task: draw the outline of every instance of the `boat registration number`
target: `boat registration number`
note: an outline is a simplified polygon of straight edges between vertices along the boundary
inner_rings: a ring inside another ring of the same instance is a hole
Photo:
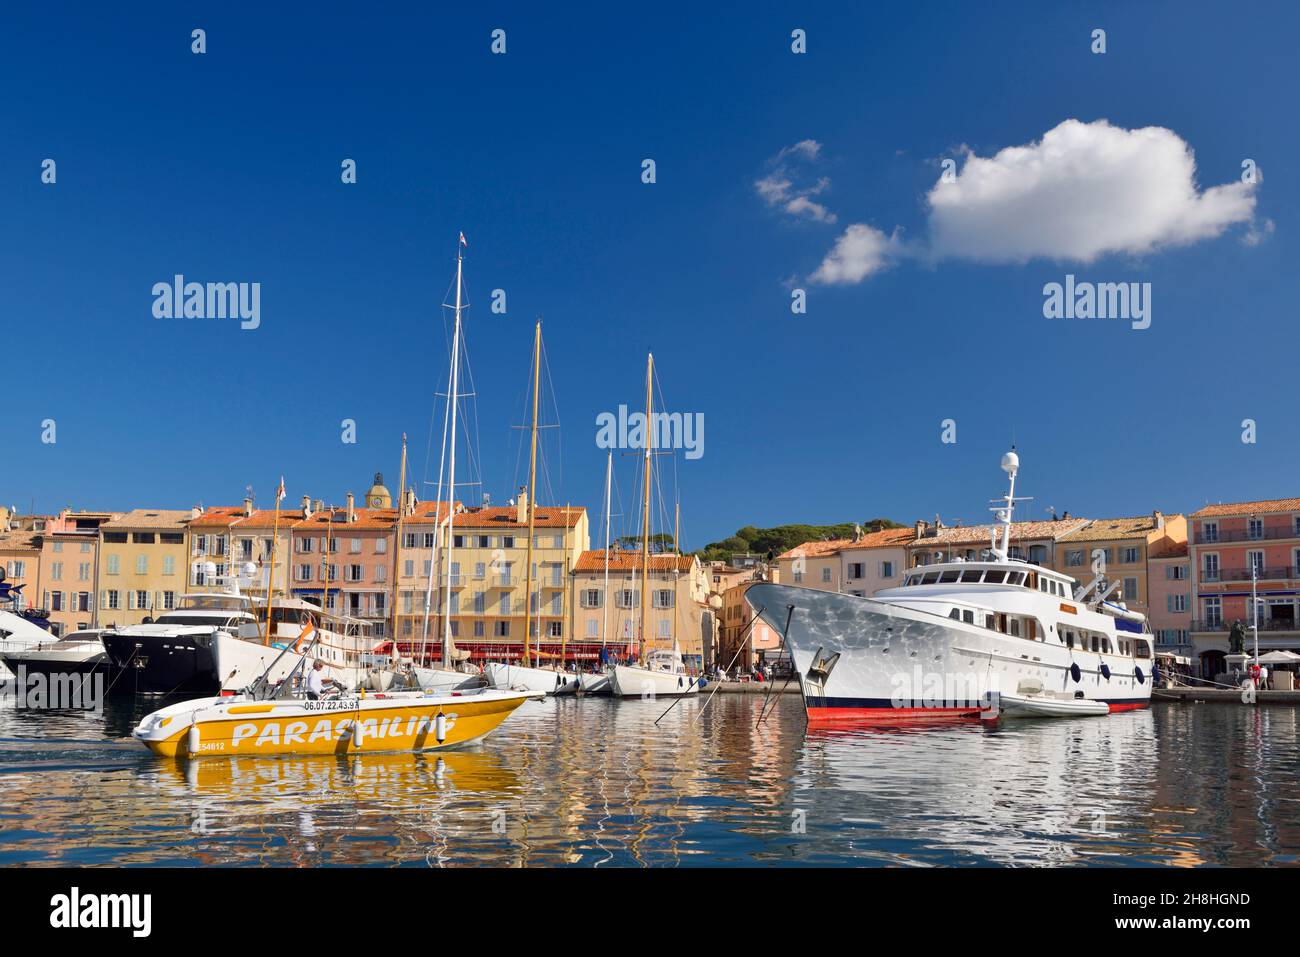
[[[305,710],[312,711],[356,710],[357,704],[356,699],[331,699],[329,700],[304,701],[300,704]]]

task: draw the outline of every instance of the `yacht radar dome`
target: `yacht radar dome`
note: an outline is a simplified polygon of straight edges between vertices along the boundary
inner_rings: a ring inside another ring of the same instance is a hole
[[[1014,475],[1018,471],[1019,465],[1019,459],[1016,452],[1013,450],[1004,454],[1001,461],[1001,469],[1010,475]]]

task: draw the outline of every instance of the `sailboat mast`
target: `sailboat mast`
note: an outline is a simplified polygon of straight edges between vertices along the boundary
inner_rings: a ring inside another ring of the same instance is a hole
[[[400,595],[400,560],[405,502],[405,489],[407,458],[407,442],[405,433],[402,435],[402,450],[399,480],[398,508],[394,542],[392,576],[394,597],[391,616],[392,627],[390,635],[396,653],[396,642],[398,635],[397,618]],[[327,538],[327,550],[329,543]]]
[[[430,550],[429,566],[425,599],[420,657],[417,662],[424,664],[427,650],[432,603],[436,572],[436,561],[438,552],[442,545],[441,539],[442,525],[443,483],[445,474],[448,428],[450,413],[450,402],[444,408],[444,428],[440,450],[440,456],[434,529]],[[454,499],[448,502],[449,512],[454,506]]]
[[[648,613],[650,506],[651,464],[653,427],[652,404],[653,355],[648,353],[646,387],[646,406],[644,456],[644,471],[642,567],[642,583],[640,605],[641,624],[638,648],[638,663],[644,667],[646,660],[646,648]]]
[[[602,595],[602,624],[601,637],[602,649],[606,644],[607,638],[609,599],[609,568],[611,504],[612,469],[612,451],[607,453],[607,464],[605,498],[604,589]]]
[[[454,499],[458,397],[458,378],[461,335],[463,248],[463,235],[457,253],[457,271],[452,360],[450,383],[450,441],[448,469],[448,496],[449,510],[446,546],[445,609],[443,624],[442,654],[444,667],[449,667],[449,654],[451,642],[451,618],[452,558],[454,543],[453,531],[454,521]]]
[[[325,616],[328,612],[328,604],[330,593],[330,546],[332,539],[332,520],[334,511],[332,506],[327,516],[327,524],[323,562],[322,576],[324,583],[321,610],[321,624],[323,629]]]
[[[525,623],[523,664],[528,667],[530,650],[530,633],[532,621],[532,557],[533,553],[537,443],[541,330],[540,320],[535,328],[533,386],[531,440],[529,483],[525,493],[525,504],[528,520],[525,577]],[[537,642],[540,648],[540,628]]]
[[[278,537],[278,528],[280,513],[280,502],[283,497],[284,482],[281,476],[280,484],[277,488],[272,540],[271,547],[271,561],[267,584],[267,595],[266,628],[264,635],[264,645],[269,647],[272,624],[272,601]]]

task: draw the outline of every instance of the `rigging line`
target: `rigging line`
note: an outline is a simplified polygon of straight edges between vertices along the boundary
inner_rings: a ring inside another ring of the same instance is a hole
[[[556,429],[560,431],[562,422],[558,404],[558,395],[549,364],[549,353],[543,340],[541,360],[545,371],[546,381],[550,387],[549,391]],[[563,489],[563,461],[562,456],[563,440],[562,433],[558,433],[556,441],[557,470],[559,474],[558,482],[559,488]]]
[[[765,606],[762,606],[742,631],[736,651],[723,673],[728,674],[747,643],[749,633],[755,623],[765,610]],[[692,720],[693,726],[698,719],[707,709],[721,686],[720,680],[704,704],[696,713]]]

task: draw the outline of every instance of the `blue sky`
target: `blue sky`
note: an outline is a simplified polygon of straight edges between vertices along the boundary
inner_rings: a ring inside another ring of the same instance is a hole
[[[1300,17],[1286,4],[1026,4],[671,6],[548,14],[529,4],[474,11],[315,5],[293,14],[250,4],[142,4],[82,18],[8,9],[0,26],[0,75],[4,82],[0,264],[7,346],[0,500],[25,510],[236,504],[250,483],[265,504],[282,472],[290,493],[339,502],[381,469],[395,486],[401,433],[410,434],[414,480],[435,474],[424,448],[446,358],[441,302],[453,274],[457,231],[469,237],[467,330],[476,385],[483,488],[500,504],[523,479],[517,456],[534,319],[541,314],[562,429],[547,433],[550,484],[557,498],[599,509],[605,453],[595,445],[596,415],[640,402],[646,351],[654,351],[668,408],[705,416],[704,457],[676,462],[687,548],[726,536],[740,525],[929,516],[978,521],[1003,484],[997,459],[1015,435],[1030,518],[1052,507],[1092,516],[1195,509],[1206,502],[1296,495],[1295,361],[1297,88],[1292,43]],[[1197,190],[1239,182],[1243,158],[1262,169],[1250,217],[1189,241],[1107,251],[1084,263],[1047,252],[1011,263],[938,252],[927,210],[943,157],[993,157],[1006,147],[1031,145],[1068,119],[1120,129],[1166,128],[1195,153]],[[260,281],[262,326],[249,332],[226,320],[155,320],[151,287],[179,273],[198,281]],[[1042,286],[1070,273],[1086,281],[1152,283],[1152,324],[1044,319]],[[882,231],[909,251],[858,281],[822,285],[809,280],[851,223]],[[782,150],[811,139],[817,159],[796,171],[836,222],[785,213],[755,190]],[[634,495],[634,458],[615,459],[624,499]],[[790,287],[807,288],[807,314],[790,313]],[[488,311],[491,289],[507,290],[507,315]],[[342,159],[358,161],[358,183],[340,183]],[[507,54],[490,54],[490,32],[506,29]],[[207,30],[207,53],[190,53],[192,28]],[[57,160],[57,184],[40,183],[42,159]],[[807,54],[790,52],[793,28],[807,30]],[[357,421],[357,443],[340,442],[342,419]],[[1257,420],[1258,442],[1242,443],[1242,419]],[[657,183],[641,183],[642,159],[656,160]],[[1107,53],[1089,51],[1096,27],[1106,29]],[[957,443],[939,441],[946,418],[957,420]],[[44,419],[57,422],[57,443],[41,443]]]

